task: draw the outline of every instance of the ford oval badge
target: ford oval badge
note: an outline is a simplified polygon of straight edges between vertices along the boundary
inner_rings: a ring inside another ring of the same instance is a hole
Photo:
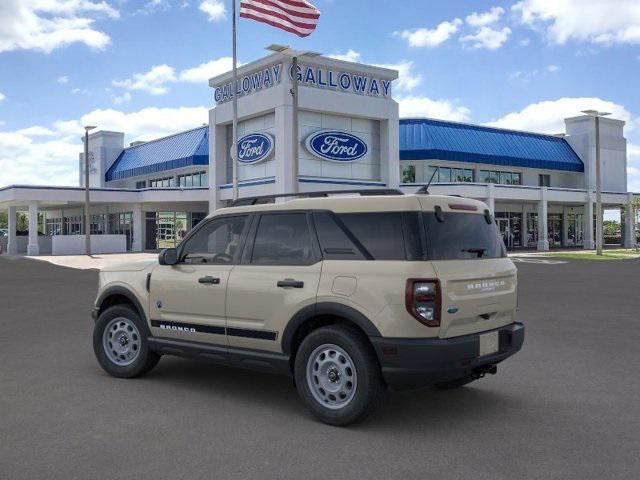
[[[315,156],[322,159],[337,162],[351,162],[362,158],[367,152],[368,148],[365,142],[356,136],[345,132],[335,131],[322,131],[314,133],[307,137],[306,142],[307,149]]]
[[[271,135],[263,133],[254,133],[242,137],[238,139],[238,161],[245,164],[254,164],[266,160],[272,155],[274,148],[274,141]]]
[[[455,306],[450,306],[447,310],[448,313],[450,314],[454,314],[458,312],[458,308]]]

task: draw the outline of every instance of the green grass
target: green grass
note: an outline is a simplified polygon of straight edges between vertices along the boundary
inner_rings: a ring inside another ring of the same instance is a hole
[[[618,249],[612,250],[608,249],[603,251],[603,255],[599,256],[594,251],[576,252],[578,251],[560,252],[550,252],[542,255],[547,257],[592,260],[619,260],[640,258],[640,251],[636,251],[635,249]]]

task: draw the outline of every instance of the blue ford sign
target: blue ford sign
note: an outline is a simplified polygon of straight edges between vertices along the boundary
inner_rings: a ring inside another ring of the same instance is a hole
[[[274,151],[274,141],[272,135],[261,133],[254,133],[242,137],[238,139],[238,161],[245,164],[253,164],[268,159]]]
[[[322,131],[311,134],[306,140],[306,144],[307,148],[313,155],[322,159],[337,162],[351,162],[360,159],[366,154],[368,149],[366,143],[361,139],[354,135],[345,132],[335,131]]]

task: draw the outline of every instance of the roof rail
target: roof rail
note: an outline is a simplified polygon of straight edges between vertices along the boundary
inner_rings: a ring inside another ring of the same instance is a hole
[[[318,191],[294,193],[276,194],[241,198],[234,201],[231,205],[232,207],[253,205],[269,203],[274,203],[276,199],[281,198],[296,197],[305,198],[328,197],[331,195],[350,194],[359,194],[362,196],[385,195],[404,195],[403,192],[397,189],[350,189],[348,190],[338,190]]]

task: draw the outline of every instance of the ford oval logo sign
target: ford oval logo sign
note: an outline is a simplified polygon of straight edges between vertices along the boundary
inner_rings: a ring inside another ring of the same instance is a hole
[[[242,137],[238,139],[238,161],[245,164],[252,164],[260,162],[267,159],[272,155],[274,148],[274,141],[272,135],[261,133],[254,133]]]
[[[345,132],[335,131],[321,131],[310,135],[306,140],[306,144],[307,148],[313,155],[322,159],[337,162],[351,162],[360,159],[366,154],[368,149],[366,143],[361,139],[354,135]]]

